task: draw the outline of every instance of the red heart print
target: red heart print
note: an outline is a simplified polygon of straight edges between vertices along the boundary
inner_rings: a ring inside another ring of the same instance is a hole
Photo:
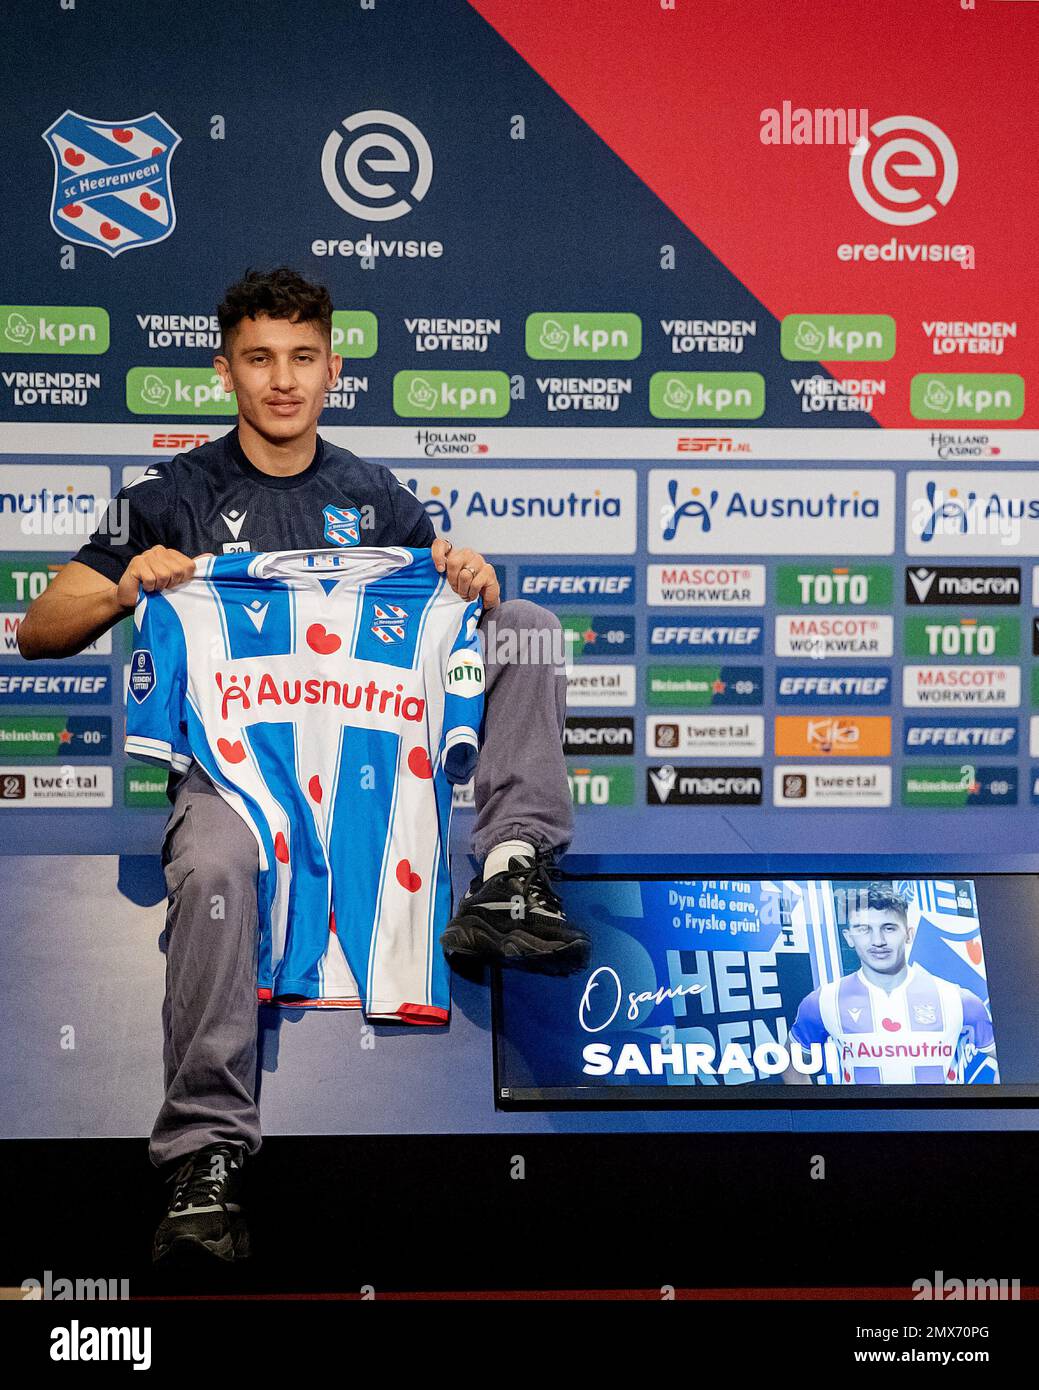
[[[401,859],[396,868],[396,878],[400,885],[408,891],[413,893],[418,891],[422,883],[421,876],[412,872],[410,862],[406,859]]]
[[[119,238],[120,234],[120,230],[107,221],[103,221],[99,229],[102,236],[108,240],[115,240]]]
[[[410,771],[417,777],[427,779],[432,778],[433,772],[428,753],[424,748],[415,747],[408,754],[407,764]]]
[[[308,786],[308,790],[311,797],[315,802],[319,803],[322,801],[323,791],[319,776],[316,774],[309,779]]]
[[[330,934],[337,935],[337,930],[334,909],[330,912],[329,927]]]
[[[850,1083],[852,1079],[850,1073],[845,1069],[844,1076],[845,1081]]]
[[[882,1019],[882,1025],[884,1029],[890,1032],[897,1032],[901,1030],[901,1025],[899,1022],[886,1018]]]
[[[275,838],[275,855],[278,861],[284,864],[289,863],[289,849],[284,834],[280,831],[278,831]]]
[[[80,167],[85,161],[85,154],[70,148],[66,150],[64,157],[66,163],[72,167]]]
[[[311,624],[307,630],[306,637],[308,645],[319,654],[332,654],[342,646],[340,637],[332,633],[328,633],[323,624]]]
[[[228,762],[236,764],[244,760],[246,756],[246,750],[240,740],[232,743],[222,737],[217,740],[218,750],[223,758]]]
[[[141,194],[139,201],[141,206],[147,210],[152,211],[160,207],[162,200],[146,191]]]
[[[132,140],[133,136],[133,131],[128,129],[120,128],[116,128],[111,132],[116,141],[125,144]]]
[[[947,1073],[947,1077],[949,1081],[956,1081],[956,1072],[954,1069],[950,1069]]]
[[[78,218],[83,213],[83,206],[75,203],[70,203],[62,208],[62,213],[69,218]]]

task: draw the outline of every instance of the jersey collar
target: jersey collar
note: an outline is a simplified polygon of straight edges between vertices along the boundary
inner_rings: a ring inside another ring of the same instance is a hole
[[[225,438],[229,457],[242,473],[253,482],[273,490],[287,490],[301,486],[317,474],[323,461],[324,453],[324,441],[317,436],[315,454],[310,464],[299,473],[287,476],[272,475],[259,469],[249,460],[240,443],[237,425]]]

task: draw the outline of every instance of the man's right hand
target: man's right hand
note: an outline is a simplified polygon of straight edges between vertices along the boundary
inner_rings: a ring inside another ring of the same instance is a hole
[[[164,590],[183,583],[193,578],[195,574],[195,560],[174,549],[158,545],[136,556],[131,560],[118,583],[117,600],[125,610],[132,611],[137,604],[139,585],[148,593]]]

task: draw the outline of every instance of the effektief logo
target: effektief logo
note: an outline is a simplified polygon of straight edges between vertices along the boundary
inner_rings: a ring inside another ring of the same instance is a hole
[[[56,163],[50,218],[52,227],[63,240],[100,249],[114,258],[125,250],[156,243],[170,235],[176,222],[169,170],[170,160],[181,138],[156,112],[118,123],[95,120],[67,110],[43,134]]]

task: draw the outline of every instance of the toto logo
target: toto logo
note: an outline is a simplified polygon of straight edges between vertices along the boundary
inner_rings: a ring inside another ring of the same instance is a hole
[[[350,215],[372,222],[391,221],[408,213],[426,194],[430,186],[433,169],[432,155],[427,141],[416,125],[394,112],[368,110],[344,118],[328,136],[322,151],[321,171],[326,190],[335,203]],[[404,176],[393,182],[372,176],[391,175]]]
[[[852,150],[849,166],[849,179],[854,196],[865,211],[878,220],[894,226],[911,226],[927,221],[949,202],[958,180],[958,159],[951,141],[938,126],[922,118],[911,116],[895,116],[877,122],[870,127],[869,136],[861,138]]]

